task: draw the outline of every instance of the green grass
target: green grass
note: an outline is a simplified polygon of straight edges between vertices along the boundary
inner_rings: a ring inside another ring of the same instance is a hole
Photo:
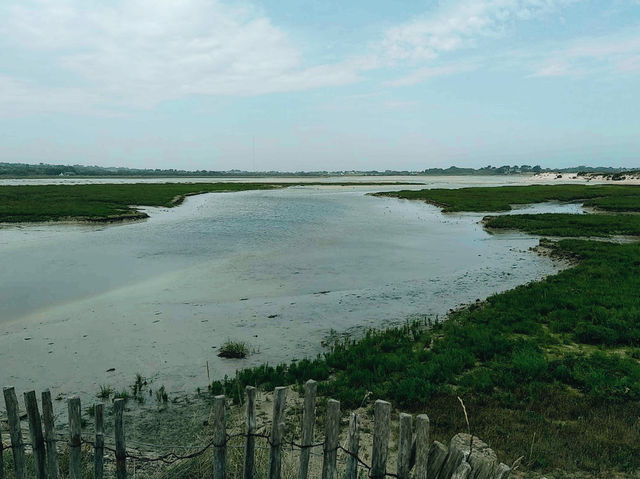
[[[360,183],[346,182],[336,183],[310,182],[308,183],[154,183],[120,184],[56,185],[38,185],[0,186],[0,223],[55,221],[77,220],[98,222],[147,218],[146,214],[135,209],[135,206],[155,206],[172,207],[181,203],[186,196],[203,193],[272,189],[303,185],[312,186],[324,185],[343,186],[364,186],[398,184],[414,184],[412,183],[390,183],[372,182]]]
[[[530,214],[490,216],[484,218],[483,223],[487,228],[494,229],[520,230],[528,233],[546,236],[575,237],[608,237],[614,235],[621,235],[636,236],[640,235],[640,215],[618,214],[603,215],[599,214],[566,214],[546,213],[544,214]]]
[[[422,200],[440,207],[446,212],[456,212],[465,211],[474,212],[497,211],[510,211],[513,204],[530,204],[548,201],[575,202],[584,200],[584,205],[608,211],[640,211],[640,186],[604,185],[535,185],[527,186],[479,187],[455,189],[428,189],[413,191],[407,190],[377,193],[378,196],[388,196],[406,199]]]
[[[106,385],[102,385],[101,384],[100,389],[96,395],[99,399],[108,399],[113,395],[115,391],[114,390],[111,386]]]
[[[0,222],[21,222],[54,221],[73,219],[96,221],[103,221],[132,218],[143,218],[147,216],[131,206],[159,206],[170,207],[180,203],[186,195],[208,192],[228,192],[274,188],[278,186],[259,183],[213,183],[209,184],[167,183],[159,184],[107,184],[73,185],[0,186]]]
[[[249,353],[249,346],[244,342],[227,340],[220,348],[218,354],[219,357],[228,358],[245,358]]]

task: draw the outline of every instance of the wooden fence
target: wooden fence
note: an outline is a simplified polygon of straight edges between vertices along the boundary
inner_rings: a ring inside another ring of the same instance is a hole
[[[65,438],[56,433],[50,391],[42,392],[42,418],[39,410],[35,392],[30,390],[23,395],[28,422],[30,443],[23,441],[18,402],[14,388],[3,388],[11,442],[7,447],[0,439],[0,479],[5,479],[3,460],[3,448],[12,450],[15,479],[27,479],[25,447],[31,447],[36,479],[55,479],[59,477],[57,442],[66,442],[69,449],[69,478],[82,479],[82,444],[93,447],[94,479],[103,479],[105,472],[105,453],[115,457],[115,478],[127,479],[127,459],[171,463],[200,456],[209,449],[213,450],[213,479],[226,479],[228,440],[241,436],[244,441],[243,479],[267,475],[269,479],[281,479],[284,446],[299,450],[298,479],[307,479],[309,474],[309,461],[312,448],[323,446],[321,479],[338,479],[337,457],[339,453],[346,459],[343,479],[357,479],[359,471],[364,471],[372,479],[383,479],[390,477],[397,479],[507,479],[511,471],[510,467],[498,462],[494,452],[477,438],[464,434],[454,435],[448,447],[437,441],[429,443],[429,417],[424,414],[414,416],[403,413],[399,414],[398,429],[396,472],[387,471],[391,422],[391,403],[379,400],[375,402],[371,465],[367,464],[360,456],[360,419],[356,413],[351,413],[345,447],[339,443],[340,413],[340,402],[332,399],[328,399],[323,442],[313,444],[316,404],[316,383],[310,379],[305,385],[301,436],[298,442],[285,438],[285,412],[287,388],[277,387],[274,392],[271,431],[267,434],[256,432],[256,388],[246,387],[246,419],[244,432],[231,436],[226,431],[226,396],[215,396],[213,411],[213,438],[196,452],[183,456],[170,453],[151,458],[127,451],[123,418],[125,402],[122,398],[113,402],[114,432],[114,447],[105,446],[103,405],[99,403],[94,407],[95,434],[92,440],[83,438],[81,432],[81,407],[79,397],[68,398],[68,414],[69,434]],[[256,438],[266,439],[269,446],[269,467],[265,474],[255,469]]]

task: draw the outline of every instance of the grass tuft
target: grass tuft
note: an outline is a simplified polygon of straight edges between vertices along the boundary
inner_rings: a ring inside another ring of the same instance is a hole
[[[245,358],[249,353],[249,347],[246,342],[228,340],[221,346],[217,356],[224,358]]]

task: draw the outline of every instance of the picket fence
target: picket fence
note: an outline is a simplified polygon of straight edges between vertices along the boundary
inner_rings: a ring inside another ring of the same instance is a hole
[[[42,418],[39,411],[35,390],[23,394],[28,421],[30,442],[24,441],[20,420],[19,404],[13,387],[3,389],[7,413],[11,445],[4,445],[0,439],[0,479],[6,479],[3,458],[4,450],[11,449],[13,457],[13,473],[16,479],[26,479],[26,446],[30,449],[34,465],[36,479],[59,479],[58,444],[65,441],[69,449],[69,474],[71,479],[82,479],[82,444],[92,446],[94,479],[105,478],[105,458],[115,458],[115,478],[127,479],[127,459],[161,462],[168,464],[197,457],[213,449],[213,479],[227,479],[227,449],[230,438],[244,437],[243,479],[252,479],[265,476],[269,479],[281,479],[283,451],[284,446],[299,450],[298,479],[307,479],[309,474],[309,461],[312,447],[323,447],[321,479],[357,479],[360,471],[365,471],[369,478],[376,479],[508,479],[512,469],[498,461],[492,450],[480,440],[467,434],[457,434],[451,441],[448,447],[437,441],[429,443],[429,419],[427,415],[399,414],[396,473],[387,471],[391,420],[391,404],[381,400],[375,402],[371,464],[367,464],[360,456],[360,420],[357,414],[351,412],[345,448],[339,443],[340,421],[340,402],[332,399],[328,399],[323,442],[313,444],[316,403],[316,382],[310,379],[305,385],[301,438],[298,442],[285,438],[285,412],[287,388],[279,387],[274,390],[272,423],[270,434],[256,433],[256,388],[246,387],[246,420],[244,433],[228,435],[226,424],[226,399],[223,395],[214,397],[213,418],[213,436],[210,442],[193,453],[182,456],[172,452],[154,457],[142,456],[126,448],[125,429],[123,419],[125,399],[116,399],[113,404],[114,432],[114,448],[105,445],[103,404],[99,403],[94,406],[95,436],[90,440],[82,437],[81,407],[79,397],[68,398],[68,415],[69,435],[65,437],[55,432],[54,416],[50,391],[42,392]],[[267,439],[269,447],[269,471],[256,471],[255,454],[257,438]],[[338,471],[337,463],[338,452],[347,460],[344,471]]]

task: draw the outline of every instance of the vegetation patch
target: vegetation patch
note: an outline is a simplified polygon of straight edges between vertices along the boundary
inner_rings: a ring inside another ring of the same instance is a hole
[[[218,354],[219,357],[228,358],[235,358],[237,359],[244,358],[248,355],[250,351],[249,346],[244,342],[227,340],[220,348]]]
[[[364,183],[329,183],[315,182],[313,183],[160,183],[114,184],[58,185],[36,185],[0,186],[0,223],[59,221],[73,220],[103,222],[144,219],[149,215],[136,209],[135,206],[173,207],[181,203],[187,196],[205,193],[273,189],[299,185],[314,186],[323,185],[346,186],[388,185],[389,183],[372,182]],[[413,184],[411,183],[391,183],[395,184]]]
[[[191,183],[159,183],[155,184],[108,184],[0,186],[0,222],[27,222],[67,220],[71,219],[93,221],[109,221],[146,218],[146,214],[137,210],[131,206],[158,206],[171,207],[182,202],[185,196],[201,193],[216,192],[228,192],[276,188],[276,185],[257,183],[213,183],[209,184]]]
[[[640,211],[640,186],[614,185],[549,185],[486,187],[477,187],[454,189],[438,189],[408,190],[376,193],[376,196],[387,196],[399,198],[425,201],[440,207],[446,212],[461,212],[510,211],[515,204],[531,204],[549,201],[572,202],[583,201],[584,205],[606,211],[631,212]]]
[[[537,235],[567,237],[609,237],[613,235],[619,235],[636,236],[640,235],[640,215],[618,214],[603,215],[599,214],[578,214],[546,213],[544,214],[527,214],[492,216],[488,216],[483,219],[484,226],[491,229],[499,229],[518,230]]]

